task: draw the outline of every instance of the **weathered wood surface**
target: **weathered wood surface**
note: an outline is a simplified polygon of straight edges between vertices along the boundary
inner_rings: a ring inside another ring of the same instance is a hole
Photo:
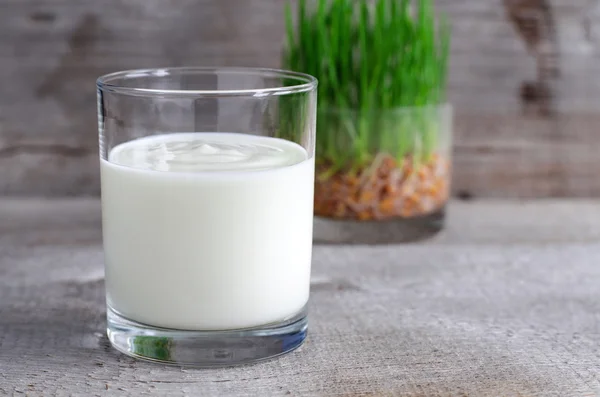
[[[4,77],[0,94],[0,194],[60,195],[99,194],[94,81],[97,76],[115,70],[154,66],[211,65],[278,66],[284,30],[282,17],[283,0],[53,0],[0,0],[0,71]],[[528,53],[526,41],[509,21],[504,3],[541,3],[545,0],[438,0],[439,8],[449,14],[454,26],[449,97],[457,109],[456,136],[455,192],[494,197],[600,196],[600,180],[594,173],[600,166],[600,157],[596,156],[600,143],[595,127],[600,121],[600,84],[597,78],[599,71],[600,10],[596,0],[550,0],[557,40],[553,47],[558,54],[560,77],[552,86],[557,116],[551,119],[538,116],[535,104],[524,106],[520,93],[524,83],[536,80],[536,60]]]
[[[315,246],[308,341],[299,351],[258,365],[210,370],[183,369],[136,361],[111,350],[104,334],[105,319],[99,203],[94,200],[73,199],[54,201],[0,201],[0,395],[138,396],[143,395],[170,396],[194,395],[219,396],[360,396],[595,396],[600,394],[599,317],[600,303],[600,203],[588,201],[498,202],[452,203],[447,231],[426,243],[398,246]]]

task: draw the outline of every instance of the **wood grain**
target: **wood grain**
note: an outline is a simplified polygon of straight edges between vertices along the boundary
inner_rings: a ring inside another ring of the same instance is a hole
[[[113,351],[104,335],[105,317],[99,202],[91,199],[43,200],[1,200],[0,205],[0,316],[0,395],[148,396],[406,396],[413,397],[482,396],[594,396],[600,391],[598,360],[600,294],[597,287],[600,256],[600,204],[594,201],[479,202],[451,203],[448,230],[429,242],[399,246],[315,246],[310,308],[309,339],[301,349],[289,355],[257,365],[209,370],[170,367],[133,360]]]
[[[283,41],[282,0],[57,0],[50,2],[39,0],[0,0],[0,71],[4,77],[0,94],[0,193],[18,195],[95,195],[99,193],[94,79],[99,75],[116,70],[144,67],[194,65],[279,66],[279,50]],[[539,116],[539,103],[521,98],[523,84],[536,80],[538,67],[526,44],[508,18],[502,0],[437,0],[439,9],[447,13],[453,24],[452,62],[449,83],[450,99],[456,109],[456,134],[455,193],[494,197],[600,196],[600,180],[591,170],[600,169],[600,158],[594,155],[600,144],[594,127],[600,119],[599,44],[600,8],[595,1],[550,0],[557,37],[560,77],[552,86],[557,115],[552,118]]]

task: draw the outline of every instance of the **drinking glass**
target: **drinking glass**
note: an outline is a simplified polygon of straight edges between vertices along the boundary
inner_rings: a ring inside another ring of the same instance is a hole
[[[103,236],[105,261],[108,338],[116,349],[131,356],[172,364],[206,366],[239,364],[263,359],[288,352],[300,346],[306,338],[312,242],[316,105],[316,80],[309,75],[273,69],[230,68],[165,68],[118,72],[100,77],[97,81]]]

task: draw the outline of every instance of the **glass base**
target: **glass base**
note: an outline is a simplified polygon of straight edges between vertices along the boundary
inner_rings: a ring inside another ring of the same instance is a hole
[[[315,216],[314,225],[314,242],[329,244],[389,244],[419,241],[433,236],[443,229],[445,217],[445,208],[441,209],[428,215],[379,221],[342,220]]]
[[[292,317],[281,322],[249,329],[218,331],[191,331],[160,328],[138,323],[127,319],[108,307],[107,312],[107,335],[114,348],[123,353],[133,357],[166,364],[204,367],[227,366],[250,363],[278,356],[293,351],[303,343],[307,335],[307,322],[306,309]]]

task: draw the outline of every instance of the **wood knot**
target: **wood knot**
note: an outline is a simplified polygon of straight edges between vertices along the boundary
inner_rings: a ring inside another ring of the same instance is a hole
[[[55,21],[56,20],[56,16],[55,14],[51,12],[41,11],[36,11],[29,14],[29,18],[32,22],[41,23],[51,23]]]

